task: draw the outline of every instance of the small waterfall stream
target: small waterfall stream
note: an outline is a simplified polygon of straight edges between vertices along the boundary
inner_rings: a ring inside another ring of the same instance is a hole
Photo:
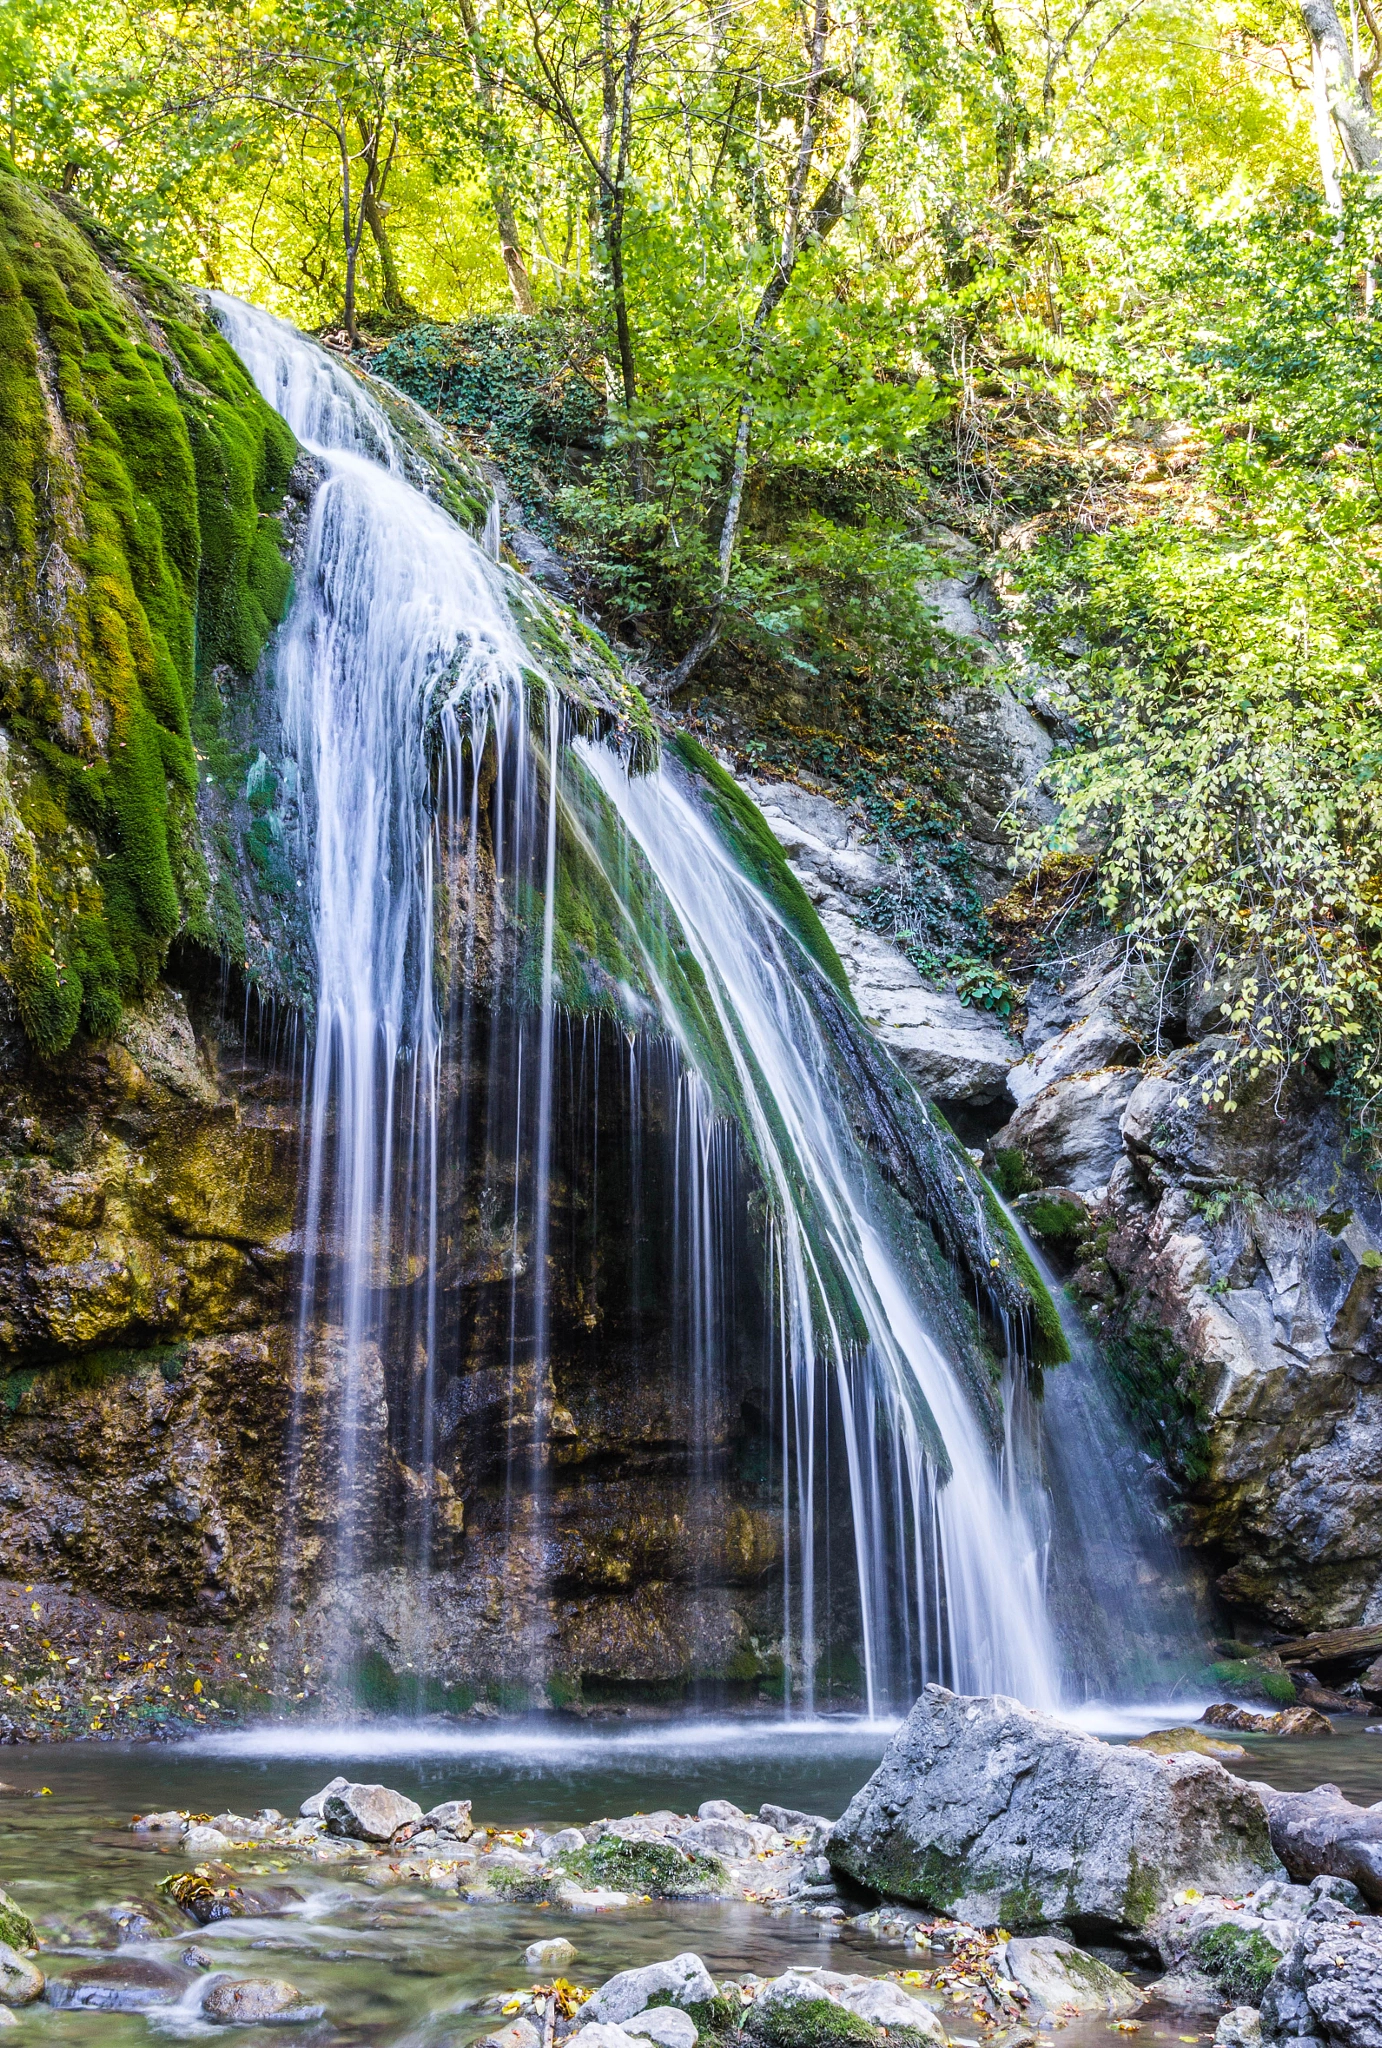
[[[327,1616],[327,1660],[346,1670],[367,1609],[407,1605],[410,1664],[445,1665],[466,1597],[517,1678],[554,1675],[557,1588],[571,1576],[549,1508],[572,1454],[566,1367],[552,1317],[612,1328],[600,1233],[620,1237],[627,1296],[618,1324],[640,1398],[689,1384],[688,1514],[725,1489],[723,1412],[744,1359],[764,1386],[766,1484],[777,1499],[782,1697],[812,1711],[818,1668],[846,1626],[858,1639],[858,1690],[871,1713],[907,1701],[925,1678],[1055,1705],[1061,1688],[1045,1600],[1045,1505],[1017,1482],[1011,1399],[1005,1452],[996,1397],[967,1383],[915,1254],[863,1136],[852,1089],[878,1049],[840,1004],[675,764],[634,776],[610,748],[574,736],[560,690],[517,630],[489,527],[482,547],[412,481],[385,409],[356,377],[281,321],[215,294],[222,329],[320,470],[291,611],[278,640],[277,681],[284,731],[303,788],[303,844],[318,972],[315,1044],[309,1068],[293,1494],[304,1499],[285,1559],[285,1612],[314,1592]],[[461,1414],[484,1405],[499,1484],[481,1485],[448,1461]]]

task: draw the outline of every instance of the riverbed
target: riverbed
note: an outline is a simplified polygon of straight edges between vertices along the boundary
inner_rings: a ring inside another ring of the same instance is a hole
[[[893,1724],[725,1722],[626,1724],[566,1731],[546,1721],[492,1726],[376,1726],[350,1731],[285,1726],[179,1744],[94,1743],[7,1748],[0,1773],[12,1790],[0,1796],[0,1881],[44,1928],[46,1970],[115,1951],[119,1936],[110,1908],[153,1901],[159,1880],[187,1863],[180,1851],[129,1831],[132,1815],[171,1806],[202,1813],[294,1810],[334,1774],[385,1782],[429,1805],[448,1797],[471,1798],[477,1822],[505,1828],[558,1825],[662,1807],[693,1811],[703,1798],[727,1798],[752,1811],[764,1800],[834,1817],[880,1758]],[[213,1969],[287,1978],[327,2016],[313,2028],[237,2030],[236,2039],[325,2048],[463,2048],[500,2022],[475,2010],[479,2001],[532,1980],[521,1959],[528,1942],[560,1931],[577,1945],[571,1977],[592,1986],[614,1971],[692,1948],[717,1976],[811,1964],[881,1973],[908,1966],[901,1949],[798,1913],[772,1913],[745,1903],[646,1904],[615,1914],[570,1915],[545,1907],[471,1903],[414,1885],[389,1887],[286,1859],[271,1875],[302,1895],[285,1915],[186,1927],[123,1952],[178,1965],[195,1948]],[[1294,1789],[1332,1780],[1361,1804],[1382,1798],[1382,1737],[1341,1719],[1335,1737],[1296,1742],[1247,1737],[1238,1773]],[[49,2043],[147,2044],[154,2037],[220,2036],[188,2003],[143,2015],[26,2009],[19,2036]],[[1142,2031],[1146,2040],[1207,2040],[1213,2019],[1148,2009]],[[1115,2041],[1106,2023],[1086,2022],[1059,2035],[1066,2048]],[[1167,1715],[1140,1715],[1112,1738]],[[272,1858],[243,1859],[268,1872]]]

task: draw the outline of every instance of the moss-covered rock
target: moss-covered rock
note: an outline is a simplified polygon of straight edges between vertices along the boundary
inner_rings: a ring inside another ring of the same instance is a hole
[[[0,910],[4,973],[29,1041],[48,1058],[63,1052],[79,1026],[98,1039],[116,1030],[124,1004],[153,987],[172,940],[180,934],[214,945],[217,935],[211,878],[196,824],[198,681],[219,669],[248,674],[286,603],[290,580],[274,519],[295,454],[294,442],[194,299],[120,248],[70,203],[58,204],[0,164],[0,518],[7,561],[1,574],[10,624],[0,651]]]

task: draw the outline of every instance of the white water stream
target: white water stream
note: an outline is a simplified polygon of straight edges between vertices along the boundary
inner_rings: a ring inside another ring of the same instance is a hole
[[[277,652],[282,723],[306,796],[312,928],[318,964],[316,1042],[309,1085],[298,1431],[306,1386],[328,1384],[339,1431],[338,1511],[324,1566],[340,1582],[361,1570],[370,1529],[384,1367],[392,1346],[418,1365],[425,1391],[408,1462],[425,1476],[430,1466],[437,1309],[440,1068],[467,1015],[479,904],[479,778],[472,765],[491,749],[494,905],[539,897],[537,980],[512,1050],[513,1160],[528,1159],[538,1383],[547,1371],[546,1275],[553,1108],[553,942],[558,818],[583,800],[563,771],[558,694],[533,707],[521,677],[539,665],[514,631],[499,566],[407,478],[386,415],[362,384],[323,351],[271,316],[215,294],[216,316],[258,385],[321,467],[293,603]],[[817,1521],[828,1510],[826,1446],[842,1443],[852,1524],[863,1689],[870,1713],[909,1696],[921,1677],[1050,1706],[1060,1691],[1043,1598],[1040,1547],[871,1205],[865,1161],[839,1098],[800,948],[671,773],[632,778],[609,751],[581,742],[582,765],[647,863],[703,975],[735,1067],[767,1193],[786,1577],[783,1637],[807,1711],[830,1598],[818,1583]],[[704,1084],[684,1071],[677,1096],[679,1256],[687,1273],[685,1330],[700,1384],[711,1372],[725,1167]],[[443,864],[462,851],[470,896],[446,899],[460,947],[439,951]],[[805,1201],[858,1312],[847,1328],[802,1217]],[[412,1274],[406,1328],[384,1304],[400,1270]],[[430,1525],[424,1515],[414,1568],[430,1569]],[[514,1165],[513,1262],[520,1256],[519,1173]]]

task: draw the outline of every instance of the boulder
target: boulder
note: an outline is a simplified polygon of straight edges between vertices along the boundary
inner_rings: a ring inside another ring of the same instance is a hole
[[[597,1886],[588,1888],[581,1886],[568,1877],[559,1877],[553,1886],[551,1894],[556,1904],[573,1911],[599,1911],[622,1910],[631,1903],[630,1895],[615,1889]]]
[[[49,1977],[46,1989],[47,2004],[61,2009],[138,2012],[176,2003],[191,1979],[188,1973],[150,1959],[121,1957],[78,1967],[60,1977]]]
[[[1294,1880],[1305,1883],[1321,1874],[1346,1880],[1375,1905],[1382,1905],[1382,1807],[1362,1808],[1348,1801],[1336,1785],[1326,1784],[1305,1793],[1280,1792],[1263,1783],[1252,1787],[1259,1794],[1268,1817],[1273,1848]]]
[[[211,1985],[204,1998],[202,2009],[206,2017],[220,2024],[243,2025],[304,2023],[323,2017],[324,2006],[305,2002],[296,1988],[285,1980],[259,1977],[242,1979],[222,1978]]]
[[[1190,1886],[1239,1893],[1278,1873],[1262,1800],[1213,1759],[1182,1753],[1161,1757],[1105,1743],[1003,1697],[963,1697],[931,1684],[924,1691],[875,1772],[829,1835],[825,1851],[834,1869],[883,1893],[916,1901],[976,1925],[1034,1929],[1054,1923],[1093,1933],[1140,1930],[1177,1890]]]
[[[189,1825],[182,1839],[182,1847],[187,1856],[194,1859],[216,1856],[236,1846],[235,1838],[215,1826],[203,1824]]]
[[[322,1820],[325,1801],[333,1793],[345,1788],[349,1782],[344,1776],[336,1776],[322,1790],[303,1801],[299,1809],[300,1816],[312,1820]]]
[[[1164,1755],[1183,1751],[1219,1757],[1244,1757],[1247,1753],[1242,1745],[1216,1739],[1207,1735],[1200,1729],[1191,1726],[1152,1731],[1129,1742],[1129,1747]]]
[[[580,2028],[581,2048],[634,2048],[635,2037],[625,2032],[621,2026],[610,2022],[594,2021]]]
[[[747,1813],[732,1802],[726,1800],[712,1799],[701,1802],[697,1810],[697,1818],[702,1821],[747,1821],[750,1817]]]
[[[23,2006],[31,2003],[41,1996],[45,1983],[44,1975],[29,1959],[5,1942],[0,1941],[0,2004],[7,2006]]]
[[[645,2010],[656,1995],[666,1994],[674,2005],[686,2006],[717,1997],[717,1988],[699,1955],[686,1951],[674,1958],[616,1974],[597,1990],[579,2011],[577,2019],[582,2029],[591,2022],[611,2022],[616,2025]]]
[[[1257,1712],[1232,1703],[1217,1703],[1210,1706],[1201,1717],[1204,1725],[1248,1732],[1297,1737],[1332,1736],[1335,1732],[1332,1724],[1325,1715],[1308,1706],[1298,1706],[1271,1713]]]
[[[577,1950],[571,1942],[563,1937],[534,1941],[524,1950],[523,1961],[525,1967],[543,1974],[560,1972],[570,1967],[576,1960]]]
[[[989,1141],[991,1153],[1020,1150],[1041,1185],[1064,1185],[1083,1195],[1104,1189],[1123,1154],[1122,1119],[1139,1080],[1138,1071],[1123,1065],[1074,1074],[1056,1081],[1028,1100]]]
[[[1144,1993],[1121,1974],[1066,1940],[1051,1935],[1031,1938],[1014,1937],[1003,1949],[1003,1966],[1009,1976],[1026,1990],[1033,2000],[1051,2014],[1070,2009],[1079,2014],[1103,2014],[1116,2019],[1133,2012],[1143,2001]]]
[[[520,2017],[482,2037],[476,2048],[541,2048],[542,2032],[530,2019]]]
[[[384,1785],[347,1783],[325,1795],[322,1812],[328,1831],[333,1835],[366,1841],[387,1842],[402,1827],[423,1818],[418,1803]]]
[[[425,1825],[430,1826],[439,1832],[454,1836],[460,1840],[468,1840],[474,1831],[471,1816],[471,1800],[449,1800],[434,1806],[422,1816]]]
[[[662,2006],[640,2013],[623,2022],[623,2029],[629,2036],[658,2043],[658,2048],[695,2048],[699,2038],[699,2030],[689,2014],[676,2007]]]
[[[759,1808],[758,1819],[795,1844],[802,1846],[808,1854],[816,1852],[823,1843],[834,1823],[824,1817],[766,1802]]]
[[[1266,1989],[1260,2010],[1262,2048],[1360,2048],[1382,2048],[1382,1920],[1365,1919],[1353,1924],[1303,1922],[1292,1946]]]
[[[1008,1076],[1008,1090],[1020,1109],[1054,1082],[1079,1074],[1108,1068],[1138,1066],[1141,1052],[1126,1024],[1110,1012],[1098,1011],[1076,1022],[1015,1065]]]
[[[687,1822],[667,1831],[668,1837],[684,1850],[703,1853],[733,1860],[746,1860],[784,1846],[782,1839],[776,1831],[759,1821],[752,1821],[742,1816],[736,1819],[717,1818]]]
[[[132,1831],[139,1832],[181,1834],[186,1826],[186,1816],[175,1809],[137,1817],[131,1824]]]
[[[1218,2022],[1214,2038],[1215,2048],[1260,2048],[1262,2036],[1260,2012],[1251,2006],[1238,2006],[1223,2015]]]
[[[784,2009],[799,2005],[819,2006],[824,2001],[868,2025],[890,2030],[903,2028],[944,2048],[946,2034],[935,2012],[893,1980],[841,1974],[823,1969],[793,1969],[759,1986],[745,2023],[749,2032],[779,2044],[790,2037],[791,2027],[783,2025]],[[817,2025],[810,2030],[818,2039],[830,2031]]]

